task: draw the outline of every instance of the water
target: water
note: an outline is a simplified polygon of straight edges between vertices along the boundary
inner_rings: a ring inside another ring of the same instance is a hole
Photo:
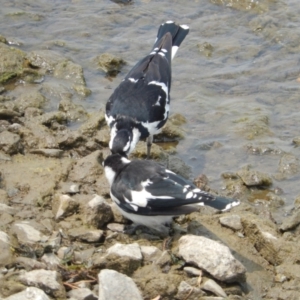
[[[299,54],[300,48],[300,7],[297,0],[275,1],[204,0],[187,1],[161,0],[157,1],[145,0],[137,0],[129,5],[120,5],[110,1],[88,1],[84,0],[62,1],[27,0],[23,1],[1,0],[0,23],[1,33],[14,45],[26,51],[45,49],[57,51],[83,67],[87,86],[93,93],[81,102],[87,110],[92,111],[102,109],[113,90],[136,62],[151,50],[159,24],[167,20],[173,20],[190,26],[191,30],[179,51],[172,66],[173,76],[171,112],[183,114],[187,118],[186,131],[186,138],[177,145],[178,154],[191,167],[195,176],[201,173],[208,175],[212,187],[220,189],[222,185],[221,174],[225,172],[233,172],[250,163],[254,169],[276,176],[280,159],[285,151],[299,158],[299,149],[293,145],[292,140],[300,134],[300,103],[299,99],[300,80]],[[98,69],[94,62],[95,57],[106,52],[122,57],[128,63],[114,80],[107,79],[104,73]],[[298,184],[300,177],[299,172],[283,180],[274,180],[274,186],[282,188],[285,193],[281,196],[287,201],[284,210],[291,208],[297,195],[300,195]],[[255,155],[247,150],[250,146],[256,147],[271,148],[271,154]],[[206,42],[209,46],[205,53],[199,50]],[[278,213],[283,215],[283,210]]]

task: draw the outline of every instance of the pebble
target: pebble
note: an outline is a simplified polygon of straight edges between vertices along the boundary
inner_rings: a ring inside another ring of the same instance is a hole
[[[293,215],[284,219],[279,229],[284,232],[289,230],[293,229],[300,224],[300,210],[298,210],[294,212]]]
[[[78,227],[80,228],[73,228],[68,231],[68,235],[70,236],[72,240],[76,239],[77,240],[85,242],[98,242],[101,238],[103,235],[103,231],[98,229],[91,229],[83,227]]]
[[[97,298],[90,289],[86,288],[79,288],[71,290],[67,293],[68,297],[68,298],[72,298],[78,300],[98,300],[98,296]]]
[[[47,291],[47,295],[48,294],[53,297],[66,299],[65,298],[65,290],[61,282],[60,276],[58,272],[54,271],[46,270],[31,270],[33,271],[25,272],[21,273],[19,277],[20,281],[24,284],[28,286],[34,286],[40,288]]]
[[[162,255],[162,251],[156,247],[154,246],[142,246],[140,247],[144,262],[152,262],[157,260]]]
[[[44,241],[46,241],[48,238],[39,231],[30,225],[28,221],[20,221],[22,222],[17,222],[12,226],[12,230],[14,234],[16,234],[18,241],[25,244],[30,244],[39,242]]]
[[[59,258],[53,253],[45,253],[41,258],[41,262],[44,263],[47,267],[47,269],[54,270],[56,270],[58,266],[61,262]]]
[[[202,275],[202,270],[196,269],[198,268],[190,267],[184,267],[183,271],[184,270],[188,275],[194,276],[198,276]]]
[[[79,184],[72,182],[63,182],[61,185],[61,191],[62,193],[71,194],[75,194],[80,192],[80,191],[79,187],[80,188]]]
[[[26,270],[27,271],[29,271],[33,269],[45,269],[47,268],[46,264],[38,261],[37,260],[26,257],[24,257],[20,256],[16,258],[15,262],[16,262],[18,266],[20,266]]]
[[[41,149],[36,149],[30,150],[30,153],[36,154],[40,154],[46,157],[52,157],[57,158],[61,157],[64,151],[59,149],[47,149],[39,148]]]
[[[141,294],[133,280],[129,277],[114,270],[105,269],[100,272],[98,276],[99,282],[99,300],[125,299],[136,300],[143,300]]]
[[[60,220],[63,219],[68,216],[74,214],[79,206],[79,203],[71,197],[70,196],[65,194],[61,195],[62,194],[56,194],[52,202],[52,210],[56,220]]]
[[[215,278],[221,281],[230,282],[241,281],[245,280],[245,275],[246,269],[239,261],[235,259],[231,253],[229,248],[224,245],[220,243],[201,236],[190,235],[186,235],[179,239],[179,254],[186,262],[186,263],[195,265],[209,273]]]
[[[235,231],[241,230],[242,229],[242,225],[240,216],[236,215],[226,215],[228,216],[223,216],[219,218],[220,223],[224,226],[229,228]]]
[[[206,280],[204,284],[203,284],[201,288],[206,291],[207,291],[211,292],[217,296],[226,297],[227,297],[226,293],[225,292],[220,285],[217,284],[214,280],[210,279],[209,279],[207,280]]]
[[[125,226],[124,224],[114,223],[109,223],[107,226],[108,229],[114,232],[124,232]]]
[[[21,292],[15,294],[3,299],[4,300],[50,300],[50,299],[44,292],[44,291],[38,288],[34,287],[27,287],[26,289]]]
[[[205,295],[205,292],[204,292],[199,288],[192,286],[188,283],[185,281],[181,281],[179,285],[177,293],[175,297],[175,299],[182,300],[187,300],[185,299],[194,300],[202,299],[201,295],[202,296]]]

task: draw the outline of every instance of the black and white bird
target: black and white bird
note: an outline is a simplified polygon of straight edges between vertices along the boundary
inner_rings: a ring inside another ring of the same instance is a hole
[[[172,20],[160,25],[156,40],[150,54],[145,57],[136,64],[116,89],[110,97],[106,105],[106,112],[105,116],[107,123],[111,129],[111,135],[109,145],[112,153],[119,153],[125,157],[132,152],[139,140],[147,138],[147,157],[149,158],[153,139],[153,135],[159,133],[161,129],[167,121],[169,113],[171,81],[171,62],[175,55],[180,45],[189,31],[189,27],[185,25],[177,25]]]
[[[128,219],[139,225],[143,225],[161,232],[166,232],[165,225],[171,223],[173,217],[176,216],[190,213],[199,209],[199,205],[207,205],[221,211],[225,211],[241,203],[237,200],[231,199],[210,194],[199,189],[194,184],[157,163],[149,160],[135,160],[131,161],[119,154],[111,154],[103,162],[106,177],[110,185],[110,194],[112,199],[116,204],[122,214]]]

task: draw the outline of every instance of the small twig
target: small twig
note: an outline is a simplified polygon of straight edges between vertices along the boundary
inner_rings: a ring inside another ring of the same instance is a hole
[[[78,289],[78,285],[77,287],[76,285],[65,282],[63,282],[63,286],[64,285],[71,288],[72,289]]]

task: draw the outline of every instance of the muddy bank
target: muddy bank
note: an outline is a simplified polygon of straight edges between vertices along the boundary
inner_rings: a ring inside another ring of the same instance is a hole
[[[0,120],[0,248],[0,295],[5,299],[23,299],[25,291],[42,295],[43,299],[79,299],[78,294],[82,295],[80,299],[112,299],[113,295],[104,293],[108,289],[114,290],[104,278],[111,278],[124,288],[123,293],[129,293],[126,299],[198,299],[299,299],[299,231],[300,218],[298,197],[293,211],[278,225],[271,215],[284,205],[280,190],[273,186],[273,177],[290,178],[299,172],[299,160],[291,155],[283,155],[276,174],[266,174],[247,166],[235,172],[222,174],[225,189],[216,191],[210,189],[209,181],[203,173],[196,179],[196,184],[208,191],[240,199],[243,203],[229,213],[219,214],[209,208],[203,208],[199,212],[176,218],[170,239],[162,240],[153,233],[142,230],[130,235],[124,233],[124,227],[128,222],[118,212],[110,200],[108,184],[104,176],[101,162],[108,153],[109,132],[102,111],[89,113],[78,103],[78,99],[84,99],[90,92],[86,86],[81,66],[50,50],[27,53],[8,46],[2,38],[0,70],[1,85]],[[153,145],[152,156],[176,172],[186,177],[190,176],[190,168],[177,157],[175,147],[170,147],[166,150],[157,145]],[[159,140],[178,141],[186,135],[180,127],[185,119],[177,115],[170,120]],[[256,139],[251,130],[258,134],[268,134],[268,120],[262,116],[254,120],[247,119],[239,132]],[[141,141],[132,157],[145,158],[146,145]],[[247,151],[266,153],[265,148],[248,144]],[[218,144],[202,145],[206,150],[217,148]],[[190,254],[191,244],[202,245],[194,248]]]

